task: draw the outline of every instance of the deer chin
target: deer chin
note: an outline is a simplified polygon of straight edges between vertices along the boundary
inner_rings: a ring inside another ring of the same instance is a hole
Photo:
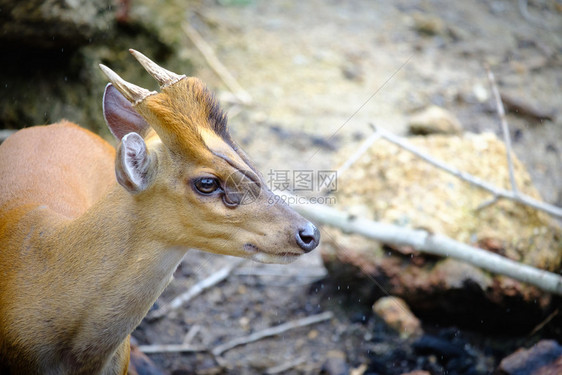
[[[294,262],[296,259],[303,254],[299,252],[287,251],[281,251],[277,253],[273,253],[264,251],[255,245],[248,243],[244,245],[244,250],[248,253],[248,258],[260,263],[287,264]]]

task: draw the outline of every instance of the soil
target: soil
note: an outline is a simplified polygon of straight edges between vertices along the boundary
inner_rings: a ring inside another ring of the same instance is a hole
[[[458,116],[466,132],[490,131],[501,135],[484,65],[490,65],[501,91],[548,114],[553,113],[554,120],[538,120],[517,112],[507,114],[516,155],[524,162],[545,201],[562,205],[562,176],[560,172],[562,144],[562,121],[558,112],[562,105],[562,4],[554,0],[530,1],[522,11],[514,1],[473,1],[469,2],[427,1],[280,1],[225,0],[190,2],[187,18],[213,48],[217,56],[254,100],[251,106],[229,104],[228,90],[191,43],[182,53],[194,62],[194,73],[215,89],[229,111],[231,131],[267,178],[271,171],[336,170],[347,150],[353,150],[371,131],[370,122],[404,135],[409,115],[431,104],[442,106]],[[212,348],[227,341],[257,331],[325,311],[334,311],[332,319],[230,349],[217,360],[209,352],[149,354],[158,366],[169,373],[296,374],[342,374],[354,369],[354,374],[399,374],[422,369],[432,374],[491,374],[501,359],[520,346],[534,344],[540,335],[472,332],[435,321],[422,322],[426,334],[419,339],[402,339],[370,311],[373,301],[360,294],[361,285],[344,285],[326,275],[320,257],[319,249],[290,265],[242,264],[225,281],[199,295],[188,304],[155,322],[144,321],[133,335],[140,345],[181,344],[189,331],[196,333],[189,343],[195,346]],[[155,305],[156,309],[233,260],[190,250],[171,284]],[[285,363],[288,368],[276,373],[275,367]]]

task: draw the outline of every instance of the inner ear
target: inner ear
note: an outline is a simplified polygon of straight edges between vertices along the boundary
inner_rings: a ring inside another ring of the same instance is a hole
[[[150,127],[143,117],[137,113],[129,101],[110,83],[106,86],[103,98],[103,112],[106,123],[111,132],[118,140],[122,140],[125,135],[132,132],[144,135]]]
[[[148,153],[146,145],[143,138],[138,133],[129,133],[123,137],[117,152],[115,168],[117,181],[126,189],[132,193],[137,193],[145,190],[149,185],[149,178],[151,170],[154,166]]]

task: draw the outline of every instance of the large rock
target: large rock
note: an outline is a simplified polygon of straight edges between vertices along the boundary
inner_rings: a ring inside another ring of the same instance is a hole
[[[402,338],[407,338],[420,335],[423,333],[420,321],[410,310],[406,303],[400,298],[392,296],[388,296],[379,299],[373,306],[373,311],[386,322],[385,323],[399,333]]]
[[[450,112],[439,106],[430,106],[412,115],[409,120],[408,125],[409,133],[417,135],[440,134],[450,134],[454,135],[461,134],[463,129],[459,120]]]
[[[96,35],[111,28],[115,18],[114,6],[117,0],[0,0],[0,43],[16,45],[19,47],[26,46],[48,49],[81,45],[87,43]]]
[[[497,374],[502,375],[517,375],[521,374],[530,375],[555,375],[562,374],[562,346],[553,340],[542,340],[532,347],[528,349],[521,348],[502,360],[498,368]]]
[[[343,176],[338,177],[337,206],[343,210],[356,213],[371,219],[447,235],[457,240],[492,251],[517,261],[551,271],[559,271],[562,260],[561,229],[548,215],[508,200],[502,200],[479,210],[479,205],[493,198],[490,194],[436,168],[407,152],[381,139]],[[327,267],[335,277],[351,282],[364,274],[378,282],[374,283],[365,278],[358,283],[374,299],[385,294],[380,290],[379,285],[391,294],[402,297],[418,316],[427,317],[489,329],[500,329],[514,325],[519,329],[529,329],[548,313],[552,297],[535,288],[502,276],[493,275],[471,265],[454,260],[421,255],[410,248],[384,246],[356,235],[350,236],[328,228],[329,233],[323,239],[323,256]],[[470,173],[499,187],[510,188],[504,144],[491,134],[474,135],[468,134],[464,136],[443,136],[415,137],[410,140],[415,146],[461,170]],[[541,199],[522,164],[514,159],[517,187],[521,192]]]

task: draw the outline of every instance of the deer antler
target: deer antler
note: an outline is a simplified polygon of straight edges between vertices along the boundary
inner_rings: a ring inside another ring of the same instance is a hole
[[[129,49],[129,51],[137,60],[152,77],[157,80],[161,88],[169,86],[186,77],[185,75],[179,75],[175,73],[165,69],[161,67],[155,63],[143,54],[133,49]]]
[[[100,68],[110,81],[119,91],[128,100],[132,103],[136,105],[147,97],[151,95],[157,94],[157,92],[148,90],[130,83],[121,78],[118,74],[103,64],[99,64]]]

